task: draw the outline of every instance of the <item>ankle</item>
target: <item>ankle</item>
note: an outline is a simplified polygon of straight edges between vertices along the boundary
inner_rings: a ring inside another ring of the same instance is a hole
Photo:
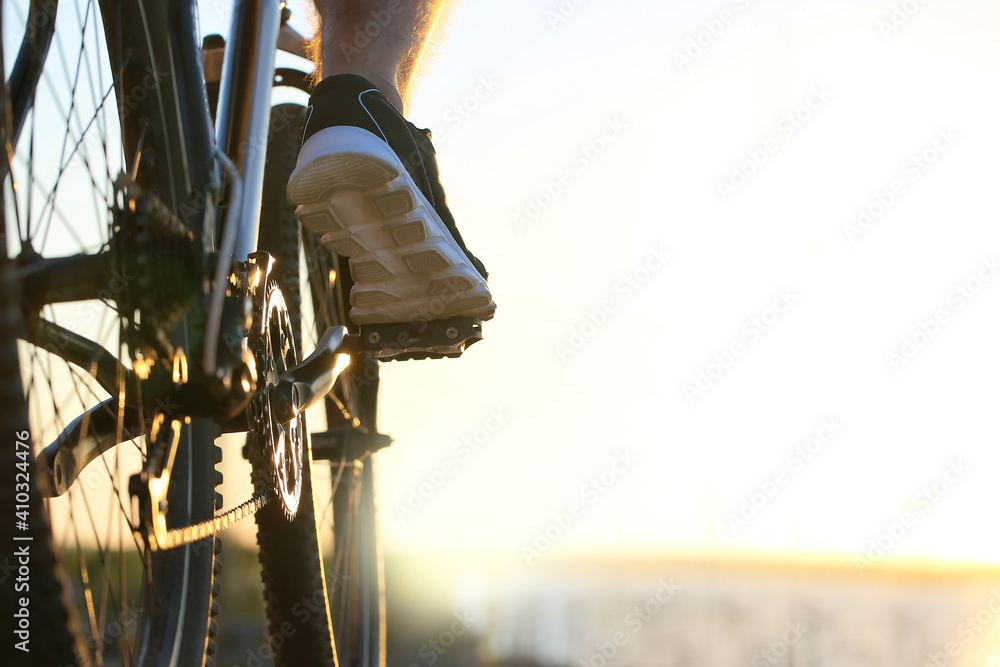
[[[335,62],[324,61],[322,68],[323,78],[341,74],[355,74],[363,77],[373,84],[400,113],[403,113],[404,105],[402,97],[394,81],[394,77],[390,78],[391,73],[378,71],[366,67]]]

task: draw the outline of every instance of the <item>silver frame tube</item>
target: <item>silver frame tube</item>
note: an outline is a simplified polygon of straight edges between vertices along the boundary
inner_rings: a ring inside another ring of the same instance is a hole
[[[236,166],[242,182],[239,206],[238,228],[231,256],[243,262],[257,248],[258,233],[275,61],[281,18],[281,0],[243,0],[234,6],[229,40],[227,44],[222,76],[216,128],[217,144]],[[231,187],[229,193],[237,194]]]

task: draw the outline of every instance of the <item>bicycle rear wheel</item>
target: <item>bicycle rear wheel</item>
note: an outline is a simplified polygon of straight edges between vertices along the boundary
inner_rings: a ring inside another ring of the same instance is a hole
[[[270,631],[277,665],[338,664],[342,667],[385,667],[385,610],[382,559],[376,532],[372,451],[374,442],[378,375],[377,363],[367,355],[356,355],[321,408],[310,411],[313,423],[326,428],[307,441],[308,456],[304,456],[303,497],[294,521],[286,521],[278,507],[268,506],[258,513],[258,538]],[[273,109],[267,156],[259,247],[276,257],[275,272],[293,320],[297,350],[313,350],[320,335],[332,325],[357,330],[346,315],[349,309],[350,275],[346,260],[340,261],[319,243],[318,238],[301,228],[285,198],[285,188],[297,158],[305,108],[287,103]],[[284,637],[289,626],[296,630],[294,638]]]
[[[120,219],[127,207],[143,206],[154,198],[201,239],[210,159],[193,146],[211,147],[206,129],[180,110],[199,107],[185,65],[186,54],[197,54],[190,35],[178,30],[177,8],[162,2],[67,0],[57,2],[3,2],[2,39],[7,120],[3,129],[9,160],[4,167],[2,206],[7,243],[2,265],[5,282],[22,290],[20,299],[10,299],[0,323],[0,353],[9,361],[0,368],[0,387],[7,398],[0,407],[0,420],[26,433],[31,450],[30,516],[24,535],[34,538],[30,605],[35,619],[28,665],[203,665],[212,652],[217,541],[210,538],[173,550],[151,553],[134,533],[140,523],[128,489],[130,476],[146,467],[154,448],[149,437],[150,425],[185,419],[171,404],[144,402],[143,364],[154,363],[141,346],[136,329],[159,319],[152,297],[173,276],[162,274],[163,262],[117,264],[99,276],[56,271],[46,258],[106,256],[121,234]],[[222,454],[214,444],[214,424],[194,418],[180,428],[168,504],[168,528],[208,519],[221,502],[215,465]],[[90,463],[63,494],[57,496],[45,470],[33,467],[35,455],[60,438],[66,447],[81,447],[108,433],[121,440]],[[163,326],[163,340],[179,354],[197,340],[197,319],[190,312]],[[0,467],[3,485],[13,480],[12,459],[6,453]],[[88,342],[96,343],[110,354],[99,359]],[[107,364],[120,369],[109,377],[98,369]],[[51,46],[43,37],[52,30]]]

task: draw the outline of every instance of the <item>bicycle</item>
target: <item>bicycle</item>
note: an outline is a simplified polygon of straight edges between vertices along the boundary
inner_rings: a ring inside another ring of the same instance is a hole
[[[5,2],[0,23],[4,80],[3,164],[0,203],[8,250],[0,260],[0,435],[12,442],[0,463],[0,484],[15,486],[2,500],[0,539],[13,557],[29,545],[30,589],[23,600],[4,588],[12,619],[24,607],[31,613],[27,631],[15,624],[14,657],[32,664],[212,665],[218,627],[221,530],[253,513],[256,519],[269,631],[277,664],[385,665],[384,581],[375,523],[372,454],[392,441],[376,429],[379,360],[457,356],[482,337],[481,321],[466,319],[355,326],[349,319],[351,275],[347,258],[334,258],[297,221],[283,194],[298,148],[303,107],[270,104],[275,85],[310,90],[307,73],[274,67],[277,50],[305,56],[305,40],[287,25],[290,13],[278,0],[236,0],[229,37],[198,37],[195,0],[34,0],[22,11]],[[223,510],[218,436],[247,431],[244,453],[253,467],[254,495],[244,503]],[[314,470],[328,460],[332,477],[329,511],[314,504]],[[315,406],[324,430],[311,434],[307,409]]]

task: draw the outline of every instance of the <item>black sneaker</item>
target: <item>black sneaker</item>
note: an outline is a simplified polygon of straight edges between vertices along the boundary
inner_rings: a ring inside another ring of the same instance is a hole
[[[305,123],[302,148],[285,192],[301,223],[314,233],[323,234],[321,242],[335,254],[348,257],[354,284],[351,294],[351,319],[357,324],[427,321],[458,317],[490,320],[496,308],[486,282],[487,270],[466,248],[445,201],[429,133],[409,124],[375,86],[361,76],[347,74],[325,78],[313,92]]]

